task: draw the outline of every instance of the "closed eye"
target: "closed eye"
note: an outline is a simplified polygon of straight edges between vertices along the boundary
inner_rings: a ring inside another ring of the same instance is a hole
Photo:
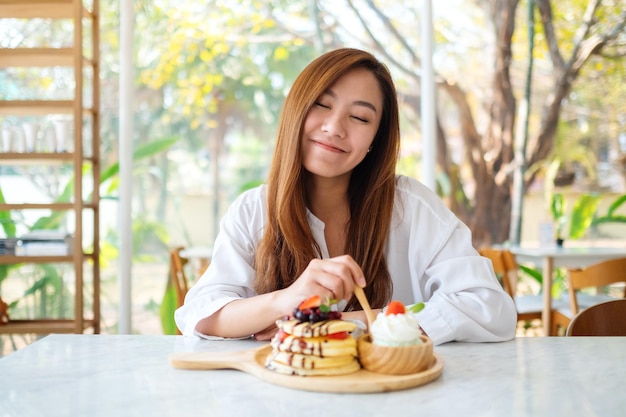
[[[369,120],[356,116],[351,116],[352,118],[357,120],[358,121],[365,123],[368,123],[369,121]]]
[[[321,107],[327,109],[328,109],[331,107],[326,105],[318,101],[317,101],[313,104],[316,106]]]

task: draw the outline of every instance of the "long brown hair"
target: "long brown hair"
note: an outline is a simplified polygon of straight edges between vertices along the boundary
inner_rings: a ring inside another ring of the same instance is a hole
[[[372,149],[361,163],[354,168],[349,184],[350,216],[345,253],[351,255],[361,267],[367,281],[365,291],[371,304],[376,308],[383,307],[390,299],[392,292],[392,284],[387,267],[384,252],[390,228],[395,193],[395,170],[400,144],[398,105],[395,87],[388,69],[371,54],[357,49],[344,48],[329,52],[312,61],[297,77],[284,103],[278,128],[276,145],[267,183],[268,222],[255,257],[257,275],[255,281],[255,290],[261,294],[287,287],[299,277],[312,259],[321,257],[321,251],[314,238],[308,223],[304,181],[305,171],[302,166],[301,137],[306,115],[315,101],[343,75],[354,68],[366,68],[377,78],[383,94],[383,108],[381,122],[372,144]],[[354,296],[346,308],[350,310],[360,306]]]

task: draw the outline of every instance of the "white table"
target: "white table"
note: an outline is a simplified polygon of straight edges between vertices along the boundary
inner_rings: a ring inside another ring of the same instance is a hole
[[[576,268],[583,267],[606,260],[622,257],[626,257],[626,247],[599,247],[589,246],[587,247],[541,247],[535,248],[513,247],[509,248],[512,253],[516,255],[516,259],[519,264],[528,263],[543,269],[543,283],[542,287],[543,301],[542,322],[545,335],[551,335],[551,323],[552,301],[551,291],[553,283],[553,278],[554,268],[565,267]]]
[[[202,275],[209,265],[212,257],[212,247],[204,246],[193,246],[185,248],[180,251],[180,256],[189,260],[195,265],[194,269],[195,273],[194,281]]]
[[[451,343],[434,347],[444,362],[443,374],[436,380],[426,385],[402,391],[371,394],[338,394],[303,391],[274,385],[237,370],[196,371],[175,369],[169,365],[168,356],[174,352],[238,350],[261,346],[261,341],[206,341],[179,336],[101,335],[52,335],[0,359],[0,417],[129,416],[286,416],[291,417],[364,416],[552,416],[583,416],[622,417],[626,408],[626,398],[623,394],[626,378],[623,365],[626,361],[626,337],[602,338],[598,337],[522,338],[503,343]]]

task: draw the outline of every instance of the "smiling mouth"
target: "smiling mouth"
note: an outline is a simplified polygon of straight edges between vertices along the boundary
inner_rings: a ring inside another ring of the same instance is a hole
[[[337,147],[332,145],[332,144],[327,143],[314,140],[312,142],[317,146],[318,146],[326,150],[338,153],[345,153],[346,151]]]

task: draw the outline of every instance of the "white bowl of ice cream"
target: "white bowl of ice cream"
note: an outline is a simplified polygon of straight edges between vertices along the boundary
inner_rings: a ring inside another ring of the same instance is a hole
[[[372,325],[370,332],[359,337],[357,344],[359,361],[366,370],[377,373],[399,375],[411,374],[427,370],[432,364],[434,359],[432,342],[421,330],[417,321],[411,312],[400,314],[390,314],[380,313]]]

